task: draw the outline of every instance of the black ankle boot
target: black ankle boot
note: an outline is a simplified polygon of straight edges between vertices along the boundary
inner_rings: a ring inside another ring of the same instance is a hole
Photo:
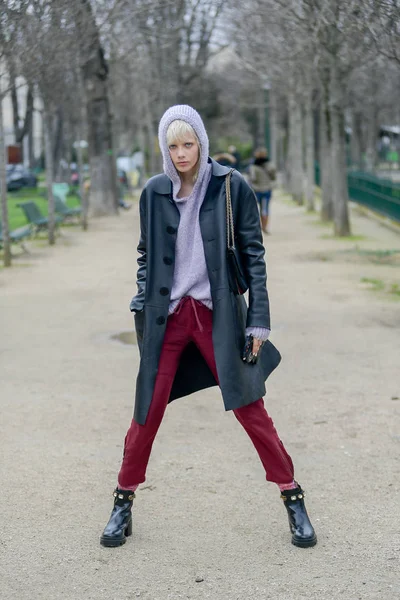
[[[104,530],[100,540],[101,545],[108,547],[116,547],[122,545],[126,542],[126,537],[132,535],[132,516],[131,509],[135,496],[134,492],[116,488],[114,492],[114,506],[109,521]]]
[[[309,547],[314,546],[317,542],[317,538],[314,530],[307,513],[304,501],[304,492],[299,484],[297,488],[284,491],[280,494],[283,500],[288,513],[289,524],[292,535],[292,542],[295,546],[302,547]]]

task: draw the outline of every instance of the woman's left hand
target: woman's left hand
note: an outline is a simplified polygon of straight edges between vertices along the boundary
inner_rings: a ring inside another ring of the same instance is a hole
[[[244,361],[250,364],[256,364],[258,359],[259,353],[260,353],[263,342],[255,337],[254,339],[252,335],[246,336],[246,341],[242,356],[243,360]]]
[[[263,343],[261,340],[254,338],[253,341],[253,355],[257,356],[261,348]]]

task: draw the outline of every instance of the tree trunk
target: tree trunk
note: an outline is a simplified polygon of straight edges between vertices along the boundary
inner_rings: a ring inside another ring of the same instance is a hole
[[[266,106],[265,93],[261,87],[256,93],[257,100],[257,122],[256,145],[258,147],[265,147],[265,139],[266,117]]]
[[[140,123],[138,133],[139,147],[143,157],[143,165],[138,168],[138,179],[136,187],[140,188],[144,185],[145,177],[145,167],[146,145],[146,132],[143,124]]]
[[[374,98],[370,99],[370,105],[368,109],[367,126],[367,140],[366,163],[366,169],[369,171],[373,171],[376,169],[377,161],[377,140],[379,128],[378,125],[378,110]]]
[[[150,176],[154,175],[157,171],[157,161],[155,143],[156,145],[156,132],[154,127],[153,120],[150,107],[147,105],[146,112],[146,128],[148,140],[149,158],[149,166]]]
[[[298,100],[292,91],[289,96],[289,168],[290,192],[295,200],[299,205],[303,204],[303,178],[302,141],[302,123],[301,106]]]
[[[306,192],[306,205],[308,211],[314,211],[315,209],[314,197],[315,179],[315,144],[314,125],[313,102],[313,89],[311,85],[308,91],[305,110],[305,130],[306,152],[307,177]]]
[[[118,213],[115,171],[112,164],[115,159],[112,146],[111,123],[108,100],[105,89],[97,95],[92,88],[105,87],[98,79],[93,86],[90,80],[86,82],[88,125],[88,136],[90,163],[91,186],[90,191],[90,211],[93,216],[101,216]]]
[[[276,163],[276,167],[279,172],[284,171],[285,159],[285,131],[283,127],[278,127],[277,130],[276,147],[277,145]]]
[[[45,169],[45,132],[44,119],[44,115],[43,106],[42,108],[39,112],[40,116],[40,123],[41,127],[40,134],[41,132],[40,139],[40,148],[41,146],[40,155],[40,168]]]
[[[277,101],[275,92],[270,89],[270,109],[269,113],[270,119],[270,139],[271,149],[270,158],[273,163],[277,166],[278,160],[278,133],[279,129],[278,120]]]
[[[63,147],[64,127],[64,123],[63,112],[61,108],[58,108],[54,117],[51,121],[51,131],[52,129],[51,139],[54,140],[52,147],[53,157],[52,163],[53,165],[53,180],[58,182],[63,181],[63,169],[61,163]]]
[[[85,190],[83,174],[84,174],[83,167],[83,149],[81,145],[81,142],[83,139],[82,133],[84,129],[81,126],[78,136],[78,147],[76,148],[77,152],[78,165],[79,181],[79,186],[81,201],[82,211],[81,216],[81,220],[82,228],[85,232],[88,228],[88,195]]]
[[[16,144],[22,144],[23,140],[30,130],[32,126],[34,103],[33,93],[31,86],[28,87],[26,101],[26,107],[25,114],[22,126],[20,126],[20,121],[18,99],[18,92],[14,76],[11,88],[11,97],[13,112],[14,135]]]
[[[85,188],[83,150],[81,142],[86,139],[86,120],[87,122],[85,95],[81,71],[77,65],[76,74],[76,81],[78,96],[80,99],[80,109],[78,121],[78,125],[75,131],[75,142],[79,143],[76,149],[78,166],[79,180],[79,190],[82,210],[81,217],[81,224],[84,231],[88,229],[89,196],[90,190]]]
[[[29,168],[33,169],[35,165],[35,161],[34,142],[34,137],[33,118],[28,132],[28,160]]]
[[[84,105],[82,103],[80,117],[80,125],[78,129],[77,141],[79,142],[77,149],[78,168],[79,178],[79,185],[82,209],[81,218],[82,228],[85,232],[88,228],[89,197],[89,190],[86,192],[84,181],[83,149],[80,142],[85,139],[85,124],[86,114]]]
[[[316,162],[320,162],[321,137],[320,126],[321,128],[320,117],[320,111],[319,107],[314,107],[313,112],[314,134],[314,154]]]
[[[327,98],[324,92],[321,99],[320,112],[320,171],[322,198],[321,209],[321,221],[331,221],[333,220],[332,171],[331,158],[332,132],[331,115]]]
[[[53,191],[53,174],[54,170],[53,159],[53,146],[51,136],[52,127],[51,126],[52,119],[45,102],[44,101],[43,114],[43,119],[45,142],[45,152],[46,174],[48,205],[48,236],[49,244],[52,245],[55,243],[55,209]]]
[[[11,246],[9,234],[8,204],[7,195],[6,166],[6,157],[3,115],[2,96],[0,96],[0,186],[1,204],[2,226],[2,246],[4,255],[3,257],[4,267],[11,267]]]
[[[108,93],[109,79],[108,66],[101,43],[95,18],[89,0],[81,0],[82,13],[77,20],[78,29],[80,29],[82,60],[82,73],[85,91],[87,114],[91,182],[90,191],[90,213],[94,216],[100,216],[118,213],[118,203],[115,159],[112,142],[112,122],[110,110]]]
[[[346,160],[345,125],[344,113],[342,101],[342,91],[343,87],[337,75],[337,67],[333,64],[331,75],[331,107],[332,129],[332,154],[331,159],[332,163],[333,183],[334,230],[335,235],[343,237],[351,235],[348,206],[348,190]]]
[[[350,141],[350,147],[351,165],[361,170],[362,162],[361,135],[361,114],[352,108],[350,115],[351,123],[351,127],[352,131]]]

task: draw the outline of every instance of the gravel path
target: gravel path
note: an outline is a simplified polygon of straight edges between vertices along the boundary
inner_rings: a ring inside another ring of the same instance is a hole
[[[128,306],[135,289],[137,222],[137,207],[117,218],[94,221],[87,235],[74,228],[65,229],[55,248],[34,246],[32,255],[18,260],[15,269],[0,272],[0,312],[1,478],[0,597],[9,600],[133,600],[204,600],[400,599],[399,571],[400,539],[399,511],[400,387],[400,302],[385,291],[371,291],[371,279],[398,284],[400,270],[397,264],[373,264],[363,250],[400,250],[400,236],[365,218],[354,215],[354,230],[366,237],[358,241],[339,241],[322,237],[330,232],[283,198],[273,201],[272,235],[266,239],[274,341],[284,355],[282,364],[269,382],[267,405],[281,436],[294,459],[299,480],[308,493],[307,504],[320,540],[313,550],[292,547],[284,508],[274,485],[265,483],[262,467],[245,433],[230,413],[224,413],[218,389],[174,402],[169,408],[154,447],[147,480],[134,503],[134,534],[123,548],[100,548],[99,537],[111,511],[113,486],[121,457],[123,439],[131,417],[138,360],[137,348],[110,340],[111,335],[133,328]]]

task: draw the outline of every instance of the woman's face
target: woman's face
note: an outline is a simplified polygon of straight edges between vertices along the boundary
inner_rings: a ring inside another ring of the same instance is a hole
[[[188,132],[181,141],[169,145],[169,149],[170,155],[175,167],[179,173],[191,174],[195,174],[200,152],[199,151],[199,147],[197,141],[193,135]]]

